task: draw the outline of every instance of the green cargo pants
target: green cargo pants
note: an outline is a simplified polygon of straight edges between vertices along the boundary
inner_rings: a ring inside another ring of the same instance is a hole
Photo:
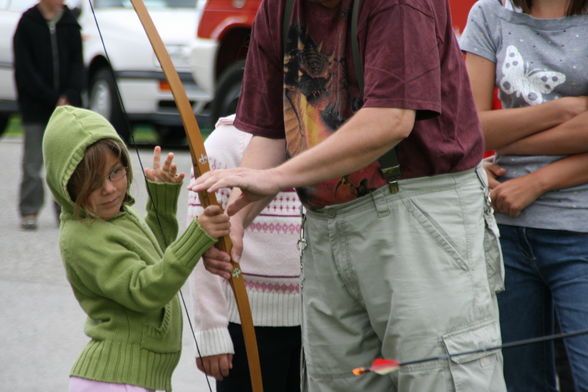
[[[304,224],[303,277],[303,391],[316,392],[378,391],[419,392],[470,391],[505,391],[502,369],[502,355],[499,351],[463,356],[405,367],[390,375],[382,376],[371,373],[356,377],[351,372],[353,368],[370,364],[373,359],[381,357],[405,361],[497,345],[501,342],[495,291],[502,288],[503,268],[496,224],[487,199],[486,178],[482,168],[457,173],[400,181],[400,191],[392,195],[386,186],[352,202],[307,212]]]

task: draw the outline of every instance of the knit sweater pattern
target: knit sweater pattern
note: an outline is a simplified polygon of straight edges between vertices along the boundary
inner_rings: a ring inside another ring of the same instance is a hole
[[[255,327],[286,327],[299,326],[301,322],[300,266],[299,255],[296,245],[300,234],[301,219],[300,215],[301,205],[294,188],[279,193],[246,228],[243,241],[244,247],[240,262]],[[234,353],[234,346],[227,328],[229,322],[241,324],[238,308],[228,280],[209,274],[201,264],[196,266],[189,280],[192,298],[194,325],[201,355],[205,356],[226,353]],[[214,131],[207,139],[205,144],[211,168],[224,169],[238,166],[252,135],[239,130],[233,126],[234,116],[220,118]],[[191,220],[203,210],[197,193],[190,193],[188,201],[188,220]],[[222,206],[226,206],[231,190],[221,189],[215,193]]]
[[[62,206],[59,242],[64,267],[74,294],[87,317],[84,332],[91,339],[75,363],[71,372],[72,376],[105,382],[136,385],[150,389],[171,391],[171,377],[181,355],[182,315],[177,294],[202,254],[216,242],[193,220],[179,237],[176,216],[177,199],[182,185],[148,182],[150,198],[147,205],[147,216],[142,220],[130,203],[126,203],[121,211],[111,219],[94,219],[83,213],[82,219],[73,217],[73,205],[66,188],[68,180],[83,156],[86,147],[102,138],[120,139],[107,121],[95,113],[71,107],[59,107],[51,118],[45,134],[43,146],[49,187]]]

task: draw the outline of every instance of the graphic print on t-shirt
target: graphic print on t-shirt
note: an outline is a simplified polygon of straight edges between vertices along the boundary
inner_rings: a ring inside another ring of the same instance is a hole
[[[509,45],[506,50],[506,57],[502,67],[503,77],[500,82],[500,86],[503,91],[509,95],[515,93],[518,97],[522,97],[528,105],[537,105],[544,102],[543,95],[551,93],[555,87],[565,82],[566,77],[563,73],[547,70],[526,70],[530,66],[525,63],[523,57],[517,48],[513,45]]]
[[[362,106],[359,91],[352,96],[350,88],[348,60],[351,61],[347,48],[349,11],[342,6],[341,11],[325,22],[325,28],[316,27],[311,29],[296,23],[290,25],[284,59],[284,120],[288,154],[294,156],[319,143],[333,133],[357,110]],[[299,196],[304,203],[312,207],[317,207],[349,201],[366,194],[386,183],[379,172],[379,164],[375,162],[367,167],[343,177],[323,182],[313,186],[298,189]],[[324,40],[313,39],[320,35]],[[309,32],[315,33],[313,38]]]

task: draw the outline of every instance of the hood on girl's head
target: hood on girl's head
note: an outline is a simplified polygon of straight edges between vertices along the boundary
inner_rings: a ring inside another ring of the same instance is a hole
[[[55,200],[60,204],[65,211],[71,213],[75,202],[70,198],[67,188],[68,182],[76,168],[83,158],[87,147],[102,139],[114,139],[124,143],[110,123],[104,117],[97,113],[89,110],[66,105],[57,107],[50,118],[44,133],[42,150],[46,174],[46,180]]]

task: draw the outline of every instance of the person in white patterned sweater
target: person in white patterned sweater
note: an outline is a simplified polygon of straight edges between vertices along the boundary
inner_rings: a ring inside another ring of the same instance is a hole
[[[300,316],[300,262],[296,245],[300,228],[300,204],[297,194],[292,190],[280,192],[246,229],[243,241],[244,249],[240,261],[250,302],[260,354],[264,390],[268,392],[277,391],[292,392],[300,390]],[[247,391],[250,386],[246,355],[237,308],[233,294],[227,280],[206,271],[203,263],[199,263],[189,279],[195,328],[201,357],[196,358],[197,368],[217,380],[217,392]],[[238,167],[243,153],[253,135],[241,131],[233,126],[234,115],[219,119],[214,130],[204,143],[212,169]],[[188,216],[189,222],[203,210],[197,193],[191,192],[189,197]],[[221,206],[226,206],[230,191],[223,189],[216,193]],[[231,230],[239,229],[232,225]]]

